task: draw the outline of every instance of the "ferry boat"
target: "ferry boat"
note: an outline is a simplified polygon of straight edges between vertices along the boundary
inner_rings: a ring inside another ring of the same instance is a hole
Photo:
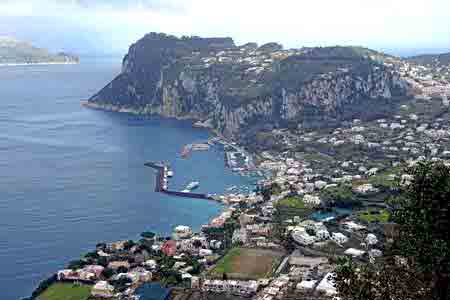
[[[196,189],[198,187],[200,183],[197,181],[192,181],[194,182],[190,182],[186,187],[187,191],[188,190]]]

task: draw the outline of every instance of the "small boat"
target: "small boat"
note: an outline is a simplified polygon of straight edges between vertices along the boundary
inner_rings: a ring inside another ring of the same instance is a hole
[[[190,190],[186,189],[185,189],[180,192],[186,193],[190,193]]]
[[[190,145],[185,145],[182,150],[181,154],[182,158],[187,158],[191,152],[192,150],[192,145],[188,144]]]
[[[172,170],[168,170],[167,172],[167,176],[170,177],[171,177],[175,174],[174,173]]]

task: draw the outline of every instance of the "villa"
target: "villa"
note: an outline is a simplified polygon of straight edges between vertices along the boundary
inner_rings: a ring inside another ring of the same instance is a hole
[[[333,233],[332,234],[331,239],[338,244],[343,244],[347,242],[349,238],[343,234],[339,232],[335,232]]]
[[[174,239],[184,239],[188,238],[192,236],[192,230],[189,226],[185,226],[182,225],[178,226],[174,229],[174,234],[173,232]]]
[[[257,292],[259,285],[257,281],[244,281],[230,280],[226,281],[218,280],[205,280],[202,287],[204,291],[209,291],[221,293],[222,292],[226,292],[239,295],[249,296],[254,294]]]
[[[91,295],[94,297],[99,298],[112,298],[114,295],[114,287],[111,285],[106,281],[98,281],[94,286],[91,291]]]

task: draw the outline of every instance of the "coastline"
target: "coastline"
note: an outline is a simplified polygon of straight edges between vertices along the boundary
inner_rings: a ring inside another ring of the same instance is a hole
[[[104,105],[106,104],[100,104],[92,102],[88,100],[81,100],[80,102],[82,106],[87,108],[111,112],[126,113],[137,115],[160,116],[160,117],[169,118],[182,121],[191,121],[195,123],[204,121],[197,116],[192,115],[188,115],[183,117],[170,115],[162,115],[155,112],[149,112],[135,109],[130,107],[130,108],[123,107],[110,104]],[[215,129],[209,126],[194,126],[194,123],[192,127],[206,129],[214,135],[220,138],[225,140],[229,140]]]
[[[90,102],[86,101],[81,101],[82,106],[93,109],[115,112],[128,113],[136,115],[159,115],[155,113],[150,114],[131,109],[117,107],[115,106],[105,106]],[[31,297],[27,298],[23,298],[23,300],[37,300],[40,294],[53,283],[58,282],[57,275],[58,277],[58,271],[55,271],[55,273],[49,274],[46,278],[39,282],[35,288],[33,293]],[[211,199],[213,202],[221,204],[222,208],[220,210],[217,215],[213,215],[207,223],[202,225],[207,227],[210,226],[210,222],[215,219],[221,218],[223,214],[230,210],[233,204],[225,199]],[[138,285],[134,285],[129,292],[132,296],[137,289],[143,285],[149,282],[143,282]],[[166,286],[164,282],[163,278],[155,277],[158,279],[150,281],[150,283],[156,283],[162,286]],[[182,118],[172,117],[173,118],[177,120],[199,120],[197,119],[188,117]],[[209,130],[217,136],[221,137],[221,135],[216,133],[216,131],[211,128],[207,127],[202,127]],[[198,230],[193,232],[194,235],[197,235],[202,232],[201,228]],[[157,236],[163,237],[160,232],[155,232]],[[109,244],[119,243],[122,241],[113,241]],[[139,240],[130,240],[137,244],[138,241]],[[221,195],[225,195],[228,193],[224,191]],[[172,118],[170,117],[160,116],[166,118]],[[86,284],[91,284],[93,283],[86,282]],[[185,225],[191,226],[191,224],[187,224]],[[225,141],[227,140],[223,137],[222,137]],[[43,286],[40,285],[45,285],[45,289]],[[171,287],[169,285],[166,287]]]
[[[75,65],[80,63],[78,62],[37,62],[35,63],[0,63],[0,67],[17,66],[28,66],[43,65],[41,66],[50,65]]]

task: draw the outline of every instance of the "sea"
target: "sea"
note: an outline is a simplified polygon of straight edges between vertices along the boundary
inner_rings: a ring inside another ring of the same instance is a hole
[[[81,255],[95,248],[96,243],[128,239],[138,239],[141,232],[149,230],[168,236],[176,225],[188,225],[197,230],[223,209],[220,204],[205,200],[172,197],[154,192],[154,171],[143,164],[148,161],[166,161],[175,172],[169,187],[182,190],[190,181],[200,181],[198,192],[220,194],[232,186],[251,187],[255,179],[241,176],[226,168],[222,149],[214,147],[209,151],[194,152],[188,159],[181,158],[180,151],[185,144],[205,141],[211,136],[208,131],[192,127],[192,122],[93,110],[80,106],[80,100],[86,100],[104,86],[120,72],[121,57],[82,57],[79,65],[0,66],[0,286],[1,300],[16,300],[29,296],[39,282]]]

